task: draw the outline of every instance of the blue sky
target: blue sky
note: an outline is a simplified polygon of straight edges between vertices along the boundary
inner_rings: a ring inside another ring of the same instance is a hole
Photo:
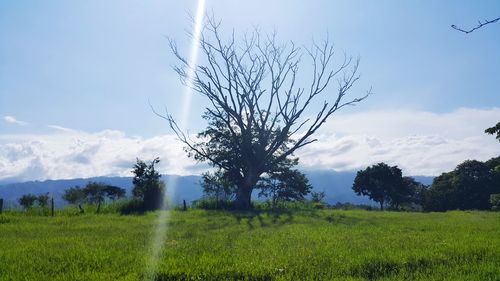
[[[165,122],[153,115],[148,102],[160,108],[167,106],[175,115],[185,92],[171,67],[175,60],[168,47],[167,36],[175,39],[187,54],[190,42],[185,34],[191,26],[188,14],[195,14],[197,1],[0,1],[0,118],[0,146],[0,157],[4,156],[4,166],[18,164],[18,171],[4,172],[4,177],[26,174],[26,178],[70,177],[49,173],[42,153],[34,157],[32,152],[23,165],[20,156],[7,157],[11,151],[6,146],[15,143],[31,143],[42,136],[52,138],[59,134],[72,132],[95,136],[110,131],[119,133],[110,135],[145,141],[172,134]],[[468,35],[452,30],[449,25],[454,24],[465,28],[475,26],[478,20],[500,17],[500,1],[237,1],[231,0],[221,1],[207,0],[206,8],[222,20],[227,31],[234,28],[237,34],[258,25],[264,32],[276,30],[282,40],[292,40],[299,45],[309,45],[312,39],[321,40],[328,33],[338,51],[361,57],[360,73],[363,77],[351,93],[358,96],[371,86],[375,94],[358,106],[341,113],[348,120],[355,118],[348,114],[366,114],[372,111],[375,117],[390,112],[404,116],[424,116],[450,120],[445,126],[463,126],[452,120],[482,120],[478,123],[464,125],[478,130],[458,133],[447,128],[430,132],[426,128],[397,134],[391,140],[408,136],[431,136],[460,141],[481,134],[487,124],[499,122],[500,92],[500,23],[492,24]],[[204,125],[199,116],[205,101],[194,97],[188,128],[196,132]],[[328,132],[339,139],[363,133],[340,129],[340,120],[327,126],[336,132]],[[487,151],[469,153],[485,158],[498,154],[496,143],[485,136]],[[36,159],[43,168],[39,175],[29,176],[28,169]],[[390,132],[384,124],[371,124],[385,128],[388,134],[375,136],[389,141]],[[398,132],[407,126],[413,126],[414,119],[393,129]],[[442,170],[453,166],[451,162],[440,166]],[[109,174],[116,174],[118,170],[110,170]]]

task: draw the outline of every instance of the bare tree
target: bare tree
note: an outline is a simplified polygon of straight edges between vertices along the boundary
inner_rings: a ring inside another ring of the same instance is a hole
[[[475,27],[468,29],[463,29],[455,25],[451,25],[452,28],[458,31],[468,34],[486,25],[500,21],[500,17],[497,18],[492,20],[490,20],[478,21],[478,25]]]
[[[342,100],[359,78],[357,73],[359,61],[344,55],[338,67],[333,67],[334,49],[328,38],[320,44],[313,43],[311,48],[299,48],[292,43],[277,43],[276,34],[262,36],[258,29],[245,35],[241,42],[237,42],[233,31],[227,42],[222,39],[220,29],[220,22],[211,17],[206,22],[199,43],[205,61],[191,70],[188,62],[180,53],[174,41],[171,41],[171,49],[181,64],[173,68],[180,76],[183,82],[195,91],[208,99],[209,103],[203,116],[209,126],[194,139],[182,130],[171,114],[162,115],[181,141],[185,144],[188,155],[199,161],[207,161],[212,165],[227,172],[232,182],[237,186],[236,197],[236,206],[244,209],[251,208],[251,194],[261,176],[274,170],[281,166],[291,166],[294,151],[316,141],[312,136],[333,113],[346,106],[355,104],[365,99],[371,93],[346,101]],[[298,86],[299,65],[304,54],[312,61],[311,80],[309,85],[305,87]],[[330,91],[329,84],[336,80],[338,84],[335,96],[320,103],[319,110],[310,117],[303,117],[308,114],[306,110],[325,92]]]

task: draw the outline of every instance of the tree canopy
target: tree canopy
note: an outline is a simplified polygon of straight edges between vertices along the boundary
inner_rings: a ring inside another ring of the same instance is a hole
[[[137,161],[132,172],[134,174],[133,181],[134,186],[132,192],[134,196],[142,201],[144,210],[154,210],[159,209],[163,206],[165,193],[165,184],[160,180],[161,176],[154,166],[160,162],[160,158],[156,158],[148,164],[138,158]]]
[[[458,209],[463,210],[477,209],[482,210],[486,210],[491,208],[489,200],[491,195],[500,193],[500,157],[496,157],[484,162],[473,160],[467,160],[457,166],[453,171],[444,173],[435,178],[431,186],[425,193],[423,204],[425,210],[432,211],[442,211]]]
[[[19,203],[24,209],[28,209],[32,207],[35,203],[37,199],[37,196],[32,194],[26,194],[22,196],[21,196],[18,201]]]
[[[398,209],[402,203],[411,203],[416,201],[415,198],[420,195],[425,187],[410,177],[403,177],[401,169],[396,166],[390,166],[384,163],[378,163],[357,172],[352,188],[356,194],[368,196],[372,200],[379,203],[382,210],[384,209],[384,204],[389,203],[395,208]]]

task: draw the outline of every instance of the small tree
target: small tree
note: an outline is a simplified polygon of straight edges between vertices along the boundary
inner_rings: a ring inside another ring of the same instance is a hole
[[[322,203],[326,195],[324,191],[318,192],[312,191],[311,194],[311,201],[314,203]]]
[[[138,198],[143,201],[143,206],[145,210],[154,210],[159,209],[163,206],[164,200],[165,188],[165,184],[160,180],[161,176],[158,171],[155,170],[155,164],[158,164],[160,162],[159,158],[155,158],[149,165],[143,161],[137,158],[137,162],[134,166],[134,170],[132,172],[134,173],[133,182],[134,186],[132,192],[134,197]]]
[[[397,208],[409,195],[408,187],[404,185],[401,170],[396,166],[389,166],[384,163],[380,163],[359,171],[358,170],[352,189],[359,195],[366,195],[372,200],[379,203],[382,211],[385,203],[392,203]]]
[[[72,204],[77,205],[80,211],[80,213],[84,213],[84,209],[82,208],[82,204],[84,204],[86,200],[86,195],[84,191],[81,187],[77,186],[76,186],[65,190],[63,196],[62,194],[62,198],[70,204]]]
[[[236,189],[235,185],[231,182],[229,178],[225,172],[221,170],[217,170],[216,172],[212,173],[208,172],[203,174],[202,177],[201,185],[204,195],[208,197],[213,198],[218,201],[227,201],[234,200],[236,193]]]
[[[99,213],[101,205],[104,201],[107,194],[106,185],[102,183],[93,182],[89,182],[83,190],[86,197],[86,201],[89,203],[97,205],[96,206],[96,213]]]
[[[298,170],[286,168],[272,173],[271,173],[269,177],[263,178],[257,186],[261,191],[259,195],[271,198],[274,207],[278,201],[302,201],[312,188],[306,176]]]
[[[47,207],[48,205],[49,197],[49,193],[45,193],[37,196],[36,201],[38,205],[39,206],[43,208]]]
[[[32,194],[26,194],[19,198],[18,202],[24,209],[28,209],[32,208],[37,199],[37,196]]]

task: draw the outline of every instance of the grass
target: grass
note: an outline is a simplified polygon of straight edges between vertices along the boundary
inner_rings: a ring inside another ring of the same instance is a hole
[[[191,210],[186,212],[172,211],[170,223],[156,276],[156,280],[500,280],[500,213],[484,212],[409,213],[350,210],[315,210],[235,212]],[[60,212],[55,217],[29,216],[18,213],[0,214],[0,280],[142,280],[149,258],[149,248],[158,213],[148,213],[142,216],[122,216],[115,214],[91,214],[79,215],[69,212]]]

